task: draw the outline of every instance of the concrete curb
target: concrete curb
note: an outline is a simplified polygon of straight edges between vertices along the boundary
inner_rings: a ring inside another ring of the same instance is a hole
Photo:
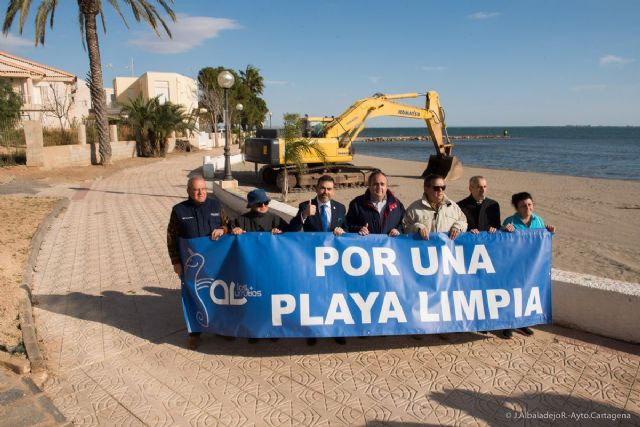
[[[640,309],[640,284],[618,281],[589,275],[553,269],[552,274],[552,288],[553,320],[555,324],[585,331],[604,336],[636,344],[640,343]]]
[[[38,383],[42,384],[46,378],[46,365],[39,346],[32,310],[32,297],[31,290],[33,278],[33,274],[41,245],[53,221],[70,203],[69,199],[62,199],[54,205],[53,209],[45,219],[39,225],[31,241],[28,260],[25,265],[23,283],[20,287],[23,292],[20,298],[19,307],[20,325],[22,332],[24,344],[30,366],[31,373],[36,376]]]
[[[640,344],[640,309],[640,284],[625,282],[583,274],[553,269],[552,274],[552,316],[554,324],[580,330],[623,341]],[[246,193],[238,191],[228,191],[214,185],[214,195],[237,212],[246,212]],[[271,201],[270,208],[288,221],[297,213],[297,209],[281,202]]]

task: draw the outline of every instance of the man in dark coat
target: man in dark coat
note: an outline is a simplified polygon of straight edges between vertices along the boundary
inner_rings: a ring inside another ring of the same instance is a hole
[[[167,230],[167,248],[175,272],[181,279],[183,274],[183,266],[178,247],[178,238],[193,238],[211,236],[211,239],[216,240],[226,233],[228,218],[217,200],[208,198],[205,181],[202,176],[193,176],[188,180],[187,189],[188,199],[175,205],[172,210]],[[189,335],[188,344],[189,348],[196,349],[198,345],[201,332],[198,325],[192,325],[187,322],[187,327]],[[182,285],[182,298],[188,297],[185,293],[187,289]]]
[[[397,236],[403,232],[402,221],[405,210],[404,206],[393,194],[388,188],[388,180],[386,175],[381,171],[375,171],[370,176],[368,182],[368,188],[364,195],[358,196],[350,202],[347,217],[348,228],[350,232],[359,233],[360,235],[377,234],[386,234],[392,237]]]
[[[332,199],[334,192],[335,183],[333,178],[328,175],[323,175],[318,180],[316,187],[317,197],[305,202],[299,204],[298,214],[291,220],[289,227],[289,231],[321,232],[332,232],[337,236],[343,234],[347,228],[346,217],[346,209],[344,205]]]
[[[457,203],[467,218],[468,227],[468,231],[476,235],[481,231],[486,231],[490,233],[494,233],[501,228],[500,211],[499,205],[496,201],[486,197],[487,191],[487,183],[485,178],[481,176],[474,176],[470,178],[469,185],[470,195]]]
[[[298,214],[291,220],[289,227],[289,231],[300,232],[298,231],[311,232],[332,232],[335,236],[339,236],[343,234],[347,228],[346,217],[346,209],[344,205],[332,199],[334,192],[335,183],[333,178],[328,175],[323,175],[318,180],[316,187],[317,197],[308,201],[299,204]],[[347,343],[345,337],[334,337],[337,343],[343,345]],[[307,345],[315,345],[317,341],[316,337],[307,338]]]
[[[257,188],[248,193],[247,198],[247,206],[250,210],[236,218],[231,229],[232,235],[238,235],[247,232],[270,232],[273,234],[281,234],[289,225],[280,217],[269,211],[268,205],[271,200],[263,189]]]
[[[486,197],[487,191],[487,180],[482,176],[472,176],[469,181],[469,187],[470,195],[457,203],[467,218],[468,227],[468,231],[474,234],[484,231],[494,233],[501,228],[500,210],[499,203]],[[510,333],[510,330],[505,330],[504,334]],[[486,335],[487,331],[479,331]]]

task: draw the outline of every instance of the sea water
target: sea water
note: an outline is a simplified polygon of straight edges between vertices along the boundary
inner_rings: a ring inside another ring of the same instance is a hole
[[[482,167],[589,177],[631,180],[640,180],[640,127],[562,126],[564,127],[470,127],[448,128],[449,136],[470,135],[502,135],[506,129],[509,138],[453,140],[454,144],[453,154],[457,156],[464,165]],[[405,160],[426,160],[428,156],[435,153],[432,142],[414,140],[398,142],[355,142],[353,146],[358,154]],[[426,128],[367,128],[359,135],[363,137],[408,136],[427,135]]]

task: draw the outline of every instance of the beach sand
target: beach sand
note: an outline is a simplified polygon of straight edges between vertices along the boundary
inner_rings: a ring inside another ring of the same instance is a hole
[[[514,210],[510,204],[511,195],[516,192],[527,191],[533,195],[536,214],[540,215],[546,223],[556,226],[556,234],[553,241],[553,268],[631,282],[640,283],[640,199],[640,182],[590,178],[470,167],[464,166],[464,176],[456,181],[447,182],[447,195],[455,202],[468,196],[468,178],[474,175],[483,175],[488,181],[488,197],[497,200],[501,207],[502,219],[513,214]],[[406,206],[422,196],[422,180],[420,176],[426,163],[357,155],[353,158],[355,164],[379,167],[389,176],[390,188]],[[242,190],[247,191],[256,186],[264,187],[253,173],[253,163],[246,163],[232,166]],[[347,206],[350,200],[364,192],[365,188],[337,189],[334,198]],[[297,207],[298,203],[315,196],[312,192],[290,193],[288,203]],[[282,200],[275,188],[266,188],[274,200]]]

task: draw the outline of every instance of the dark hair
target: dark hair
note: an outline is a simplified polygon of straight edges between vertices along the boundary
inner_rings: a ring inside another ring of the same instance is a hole
[[[431,187],[432,182],[437,179],[442,179],[444,182],[444,177],[440,176],[442,175],[432,174],[428,174],[424,179],[424,185]]]
[[[319,185],[324,182],[332,182],[335,186],[335,181],[333,177],[331,175],[325,174],[320,177],[317,182],[317,185]]]
[[[371,185],[376,176],[381,175],[385,177],[388,181],[388,178],[386,174],[380,170],[379,169],[375,169],[369,176],[368,181],[368,186],[372,186]]]
[[[533,199],[530,193],[526,192],[521,192],[512,195],[511,200],[512,205],[517,209],[518,203],[521,201],[525,200],[530,199],[533,201]]]

